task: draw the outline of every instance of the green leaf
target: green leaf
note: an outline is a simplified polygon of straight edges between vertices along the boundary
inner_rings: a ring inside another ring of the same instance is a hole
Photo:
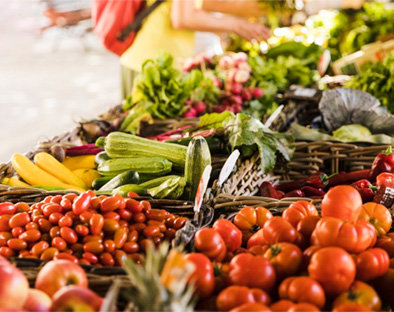
[[[223,128],[223,122],[229,117],[234,117],[234,114],[228,111],[226,111],[222,113],[216,113],[206,114],[200,117],[200,121],[197,127],[201,130],[215,128]]]

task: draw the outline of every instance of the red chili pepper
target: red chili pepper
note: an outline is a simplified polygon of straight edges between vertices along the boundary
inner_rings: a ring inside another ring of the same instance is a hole
[[[264,197],[274,198],[276,199],[280,199],[282,198],[284,194],[283,192],[276,189],[274,187],[270,182],[266,181],[262,183],[260,187],[260,195]]]
[[[337,185],[348,185],[363,179],[368,179],[370,169],[365,169],[367,170],[361,170],[348,173],[346,172],[339,173],[329,178],[328,184],[329,188]]]
[[[285,194],[282,198],[293,197],[303,197],[306,195],[300,190],[295,190],[291,191]]]
[[[375,158],[373,162],[369,176],[369,181],[374,182],[377,177],[380,173],[387,172],[393,172],[394,170],[394,154],[390,145],[384,152],[378,154]]]
[[[364,179],[363,179],[353,183],[352,186],[356,188],[359,192],[362,198],[363,202],[367,202],[372,201],[375,195],[375,191],[376,187],[373,186],[368,180]]]
[[[379,187],[383,186],[387,187],[391,187],[394,188],[394,174],[392,173],[385,172],[380,174],[379,174],[376,179],[376,186]]]
[[[299,189],[304,186],[307,179],[306,178],[304,179],[300,179],[288,182],[275,185],[275,189],[285,192],[287,192],[291,191],[295,189]]]
[[[321,188],[316,188],[309,186],[305,186],[301,188],[301,191],[308,197],[314,196],[319,197],[319,196],[323,197],[325,194],[324,190]]]
[[[315,188],[322,188],[322,189],[326,187],[328,183],[329,179],[329,177],[324,173],[319,172],[317,173],[316,173],[307,178],[305,182],[305,185],[311,186]]]

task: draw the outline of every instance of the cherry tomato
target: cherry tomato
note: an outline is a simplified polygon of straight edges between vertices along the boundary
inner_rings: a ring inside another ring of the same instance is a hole
[[[38,230],[39,228],[38,224],[35,222],[31,222],[29,223],[25,226],[26,231],[27,230],[36,229]]]
[[[308,268],[309,276],[319,282],[325,291],[326,295],[332,297],[340,294],[348,289],[355,279],[356,271],[356,266],[353,259],[344,249],[337,247],[325,247],[316,251],[312,256]]]
[[[85,252],[89,252],[97,255],[102,253],[104,250],[104,246],[103,244],[96,241],[89,241],[91,242],[86,242],[84,245],[84,250]]]
[[[140,206],[141,205],[143,210],[147,212],[147,211],[151,210],[151,205],[149,201],[143,200],[140,202]]]
[[[122,229],[118,229],[114,234],[114,238],[115,246],[117,249],[123,248],[122,247],[127,240],[128,235],[126,231],[127,230]]]
[[[92,197],[95,196],[94,192],[87,191],[79,195],[78,197],[74,199],[72,206],[72,210],[76,215],[80,215],[84,212],[85,212],[89,209]]]
[[[121,203],[121,200],[117,197],[111,196],[113,197],[108,197],[101,201],[100,205],[100,209],[102,213],[113,211],[119,208]]]
[[[78,241],[78,237],[74,230],[68,227],[64,227],[60,228],[60,235],[66,242],[70,244],[74,244]]]
[[[49,248],[49,243],[45,241],[41,241],[33,245],[33,247],[31,249],[31,253],[36,256],[40,256],[43,252],[44,251]]]
[[[373,248],[366,250],[355,256],[356,268],[356,279],[363,281],[369,281],[383,275],[388,271],[390,263],[390,259],[388,253],[384,250],[380,248]]]
[[[86,224],[89,223],[90,223],[90,221],[93,216],[93,215],[90,211],[87,211],[83,212],[83,213],[79,215],[79,218],[81,222]]]
[[[249,253],[242,253],[233,257],[230,262],[230,268],[229,272],[228,279],[229,284],[234,285],[241,285],[250,287],[255,288],[260,288],[266,291],[270,291],[273,287],[275,283],[276,279],[276,273],[274,268],[268,259],[267,259],[262,256],[255,256]]]
[[[73,223],[73,221],[71,217],[69,216],[63,216],[59,221],[58,223],[60,227],[71,227]]]
[[[360,220],[355,224],[350,223],[334,217],[324,217],[318,221],[315,230],[316,238],[321,246],[336,246],[344,248],[347,251],[351,253],[359,253],[373,246],[376,241],[376,231],[372,225],[366,221]]]
[[[49,232],[50,237],[52,238],[60,236],[60,228],[59,226],[55,226],[51,228]]]
[[[52,213],[57,212],[61,213],[63,212],[63,208],[58,204],[52,203],[48,203],[43,206],[42,211],[45,217],[49,218],[49,217]]]
[[[95,254],[88,252],[84,252],[82,255],[83,259],[85,259],[90,262],[88,263],[95,264],[97,263],[99,259],[98,258]]]
[[[99,235],[103,228],[104,224],[104,218],[102,215],[98,214],[97,214],[93,216],[92,216],[90,220],[89,219],[90,230],[93,236],[94,235]]]
[[[105,251],[110,253],[114,252],[117,247],[116,246],[114,240],[105,240],[103,244],[104,246]]]
[[[127,254],[131,254],[136,253],[140,250],[140,248],[137,242],[133,241],[129,241],[123,244],[125,245],[122,246],[122,250],[126,252]]]
[[[53,260],[53,259],[59,252],[60,251],[56,248],[54,247],[50,247],[46,249],[41,253],[40,258],[41,260],[48,261]]]
[[[212,260],[221,261],[223,260],[226,254],[226,247],[224,242],[219,233],[215,230],[211,228],[204,228],[197,231],[195,235],[195,248],[199,251],[207,256]]]
[[[114,256],[115,264],[116,266],[120,266],[122,267],[125,263],[127,259],[127,257],[126,253],[122,250],[116,250]]]
[[[17,238],[12,238],[7,241],[8,248],[9,247],[14,250],[21,251],[19,250],[23,250],[27,248],[27,242],[21,239]]]
[[[6,258],[9,258],[15,256],[16,254],[14,250],[8,247],[4,246],[2,247],[0,247],[0,256],[2,256]]]
[[[60,204],[60,205],[64,210],[65,211],[70,211],[72,208],[72,202],[68,199],[63,197],[59,204]]]
[[[99,197],[95,196],[93,196],[91,200],[90,207],[90,209],[94,210],[98,210],[100,206],[100,202],[103,200]]]
[[[133,216],[133,214],[130,210],[126,209],[120,209],[118,212],[121,218],[126,221],[131,221]]]
[[[167,229],[165,233],[165,238],[171,240],[174,238],[175,238],[176,231],[177,230],[173,229],[169,228],[171,229]]]
[[[80,224],[75,227],[75,229],[76,233],[80,236],[84,237],[88,235],[89,233],[89,228],[87,226]]]
[[[185,225],[188,220],[188,218],[184,217],[177,217],[174,221],[173,229],[174,228],[176,230],[180,229]]]
[[[138,232],[139,233],[140,233],[145,229],[147,225],[144,223],[136,223],[129,226],[129,231],[134,231],[134,230]]]
[[[77,264],[79,263],[79,262],[78,258],[70,254],[65,252],[60,252],[62,253],[55,254],[53,258],[54,260],[58,260],[63,259],[71,261]]]
[[[12,216],[9,221],[9,225],[11,228],[18,227],[23,227],[30,222],[31,222],[31,219],[28,213],[26,212],[21,212],[23,213],[18,213]]]
[[[152,225],[150,225],[146,227],[145,228],[142,233],[143,233],[144,236],[148,238],[152,238],[158,236],[160,233],[160,228],[158,226]]]
[[[14,204],[10,202],[4,202],[0,203],[0,215],[6,215],[4,214],[10,215],[14,215],[17,210]]]
[[[0,232],[9,232],[11,231],[11,227],[9,226],[9,222],[12,216],[7,214],[3,214],[5,215],[0,215]]]
[[[136,241],[138,240],[138,236],[139,236],[137,231],[136,230],[132,230],[134,231],[130,231],[128,234],[127,242],[128,240],[128,242],[132,241]]]
[[[130,210],[133,213],[138,213],[142,212],[143,208],[144,208],[143,205],[140,205],[140,202],[134,199],[130,198],[129,198],[125,200],[126,205],[126,209]]]
[[[104,232],[109,233],[113,233],[117,231],[120,227],[119,223],[115,220],[111,219],[104,219],[103,230]]]
[[[62,217],[64,216],[63,214],[58,212],[56,212],[52,213],[49,217],[49,221],[53,224],[56,224],[57,225]]]
[[[12,238],[12,234],[9,232],[0,232],[0,247],[5,246],[6,246],[8,240]]]
[[[294,302],[300,303],[303,302],[310,303],[315,305],[321,309],[324,307],[325,301],[325,294],[323,289],[321,285],[315,280],[309,277],[304,276],[294,277],[287,277],[279,286],[279,297],[282,299],[288,299]]]
[[[60,204],[60,203],[63,198],[63,196],[61,195],[56,195],[52,197],[50,201],[52,203]]]
[[[114,266],[115,262],[115,261],[111,254],[107,252],[103,252],[99,257],[101,263],[106,266]]]
[[[195,269],[194,273],[190,276],[189,281],[193,281],[195,288],[195,290],[198,295],[199,299],[203,299],[209,297],[213,293],[215,280],[213,267],[211,262],[209,258],[203,254],[199,253],[190,253],[185,256],[186,260],[191,262],[195,265]]]
[[[379,311],[381,310],[381,301],[378,295],[374,289],[369,285],[363,282],[359,281],[355,281],[348,290],[342,293],[335,299],[333,303],[333,307],[346,303],[354,303],[362,305],[367,307],[372,310]]]
[[[146,220],[146,215],[143,213],[135,213],[133,216],[133,221],[136,223],[144,223]]]
[[[283,242],[294,243],[297,238],[297,232],[291,224],[282,217],[273,217],[265,222],[263,229],[263,235],[266,243],[270,244],[274,244],[279,242]]]
[[[320,312],[320,309],[314,305],[313,305],[309,303],[299,303],[289,308],[287,312],[306,312],[304,311],[313,312]]]
[[[385,235],[389,231],[392,224],[392,219],[390,211],[383,205],[378,203],[370,202],[363,205],[359,217],[359,219],[367,221],[371,223],[375,227],[378,236]]]
[[[146,216],[148,220],[153,220],[163,222],[169,215],[168,211],[167,211],[163,209],[151,209],[147,211],[146,212]]]
[[[96,242],[103,243],[103,241],[102,237],[101,237],[97,235],[88,235],[83,238],[83,243],[91,242],[92,241]]]
[[[19,234],[19,238],[24,240],[29,243],[30,243],[38,241],[41,237],[41,233],[39,230],[35,229],[31,229],[26,231],[20,235]]]
[[[344,221],[352,222],[356,222],[361,212],[362,208],[362,199],[359,191],[355,188],[349,185],[341,185],[330,188],[325,195],[321,203],[321,217],[333,217],[338,218]]]
[[[215,222],[212,228],[216,230],[221,236],[223,240],[224,241],[228,252],[233,252],[237,249],[241,247],[242,241],[242,232],[230,221],[226,219],[220,219],[216,221]]]
[[[29,212],[30,210],[30,206],[25,202],[19,202],[15,204],[16,212]]]
[[[19,238],[19,237],[24,231],[25,230],[21,227],[14,227],[11,231],[13,237],[15,238]]]
[[[120,215],[117,213],[113,211],[109,211],[111,212],[108,212],[103,215],[105,217],[103,218],[113,219],[119,222],[120,220]]]
[[[51,246],[56,248],[60,251],[63,251],[67,249],[67,243],[63,238],[59,237],[56,237],[52,239]]]

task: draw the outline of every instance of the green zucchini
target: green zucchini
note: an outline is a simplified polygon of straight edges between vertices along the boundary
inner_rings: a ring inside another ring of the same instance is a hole
[[[92,182],[92,187],[94,190],[98,190],[104,185],[112,179],[115,177],[113,176],[105,176],[97,178]]]
[[[114,189],[122,185],[129,184],[138,184],[139,180],[139,176],[137,172],[130,170],[128,170],[117,175],[100,188],[99,191],[113,190]]]
[[[205,138],[207,142],[211,153],[218,153],[223,152],[223,144],[221,140],[215,137],[205,137]],[[188,146],[191,141],[194,138],[192,137],[185,137],[185,138],[174,140],[169,140],[165,142],[177,144],[185,146]]]
[[[211,165],[211,156],[208,144],[204,137],[199,136],[192,139],[188,146],[186,160],[185,169],[186,189],[185,191],[187,199],[194,200],[196,195],[200,180],[202,176],[204,170],[207,165]]]
[[[97,171],[102,175],[117,175],[125,171],[130,170],[140,173],[153,175],[160,176],[164,175],[170,172],[172,168],[172,163],[166,159],[159,157],[138,157],[134,158],[115,158],[107,160],[98,166]]]
[[[177,199],[182,196],[186,184],[186,180],[184,177],[178,176],[172,176],[168,179],[167,179],[156,187],[150,188],[149,187],[148,192],[152,197],[162,199],[160,198]]]
[[[172,178],[175,178],[180,176],[174,175],[169,175],[167,176],[166,176],[155,178],[145,182],[138,184],[141,186],[148,188],[148,189],[156,187],[168,180]]]
[[[148,195],[147,188],[143,187],[139,185],[133,184],[127,184],[120,186],[112,190],[112,194],[118,193],[124,197],[127,197],[128,193],[131,192],[137,193],[139,195]]]
[[[106,152],[104,151],[101,152],[97,154],[96,155],[94,160],[96,165],[97,166],[101,164],[105,161],[110,159],[110,158]]]

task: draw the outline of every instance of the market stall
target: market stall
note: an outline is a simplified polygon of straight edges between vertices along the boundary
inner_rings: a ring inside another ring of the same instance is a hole
[[[393,56],[390,52],[392,29],[389,23],[394,11],[379,3],[367,3],[359,10],[322,11],[308,18],[302,25],[277,27],[266,44],[246,43],[235,37],[228,38],[227,51],[220,55],[188,58],[179,66],[171,54],[164,52],[144,63],[129,98],[93,119],[81,122],[75,128],[50,140],[38,142],[35,148],[25,153],[14,153],[9,162],[0,165],[0,310],[55,311],[391,311],[394,305],[394,236],[392,226],[394,199],[394,109],[391,80]],[[281,5],[270,10],[284,10]]]

